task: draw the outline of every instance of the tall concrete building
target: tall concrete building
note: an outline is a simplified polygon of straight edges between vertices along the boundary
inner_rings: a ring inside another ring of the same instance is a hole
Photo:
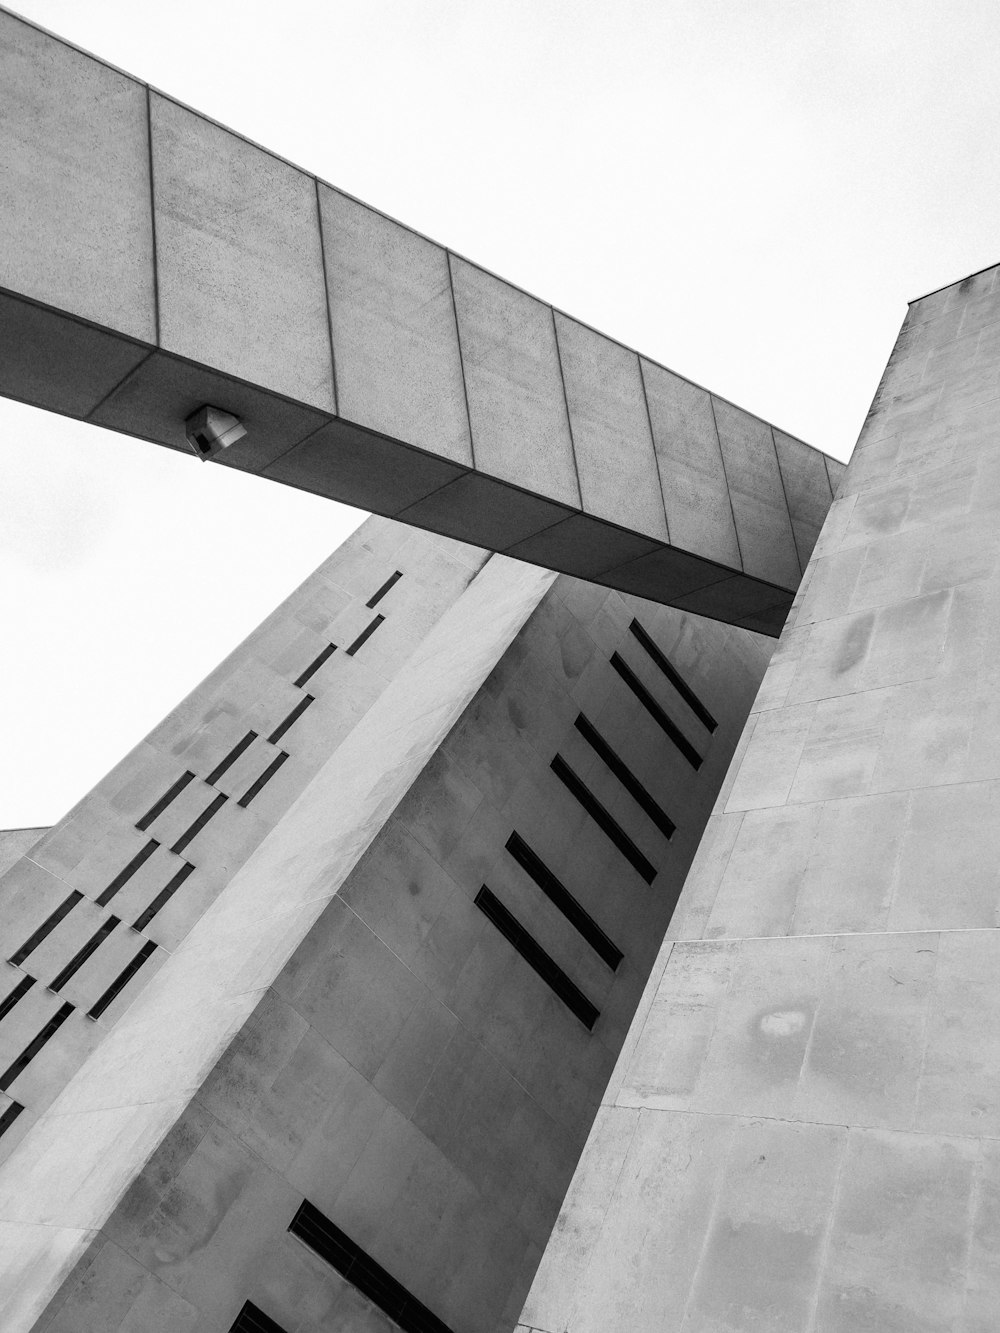
[[[0,392],[171,448],[208,447],[189,424],[205,406],[238,418],[246,433],[213,461],[370,508],[377,513],[61,822],[4,842],[0,890],[0,1326],[9,1331],[430,1332],[986,1333],[1000,1309],[996,806],[1000,793],[997,703],[1000,295],[994,269],[913,303],[846,477],[832,460],[34,26],[1,11]]]

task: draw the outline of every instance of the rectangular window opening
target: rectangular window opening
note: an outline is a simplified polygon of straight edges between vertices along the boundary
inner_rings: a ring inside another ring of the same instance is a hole
[[[368,609],[374,608],[391,589],[402,576],[402,571],[396,570],[366,603]]]
[[[506,844],[506,848],[517,862],[605,963],[614,971],[622,961],[623,954],[541,859],[517,833],[513,832]]]
[[[5,1091],[11,1085],[54,1035],[74,1010],[74,1005],[67,1003],[62,1005],[36,1036],[0,1077],[0,1091]]]
[[[652,884],[657,871],[607,810],[563,759],[558,754],[551,762],[552,770],[647,884]]]
[[[307,694],[275,729],[267,738],[269,743],[276,744],[281,738],[315,700],[313,696]]]
[[[96,1020],[110,1005],[156,949],[156,944],[150,941],[145,944],[105,991],[89,1011],[87,1016]]]
[[[17,1004],[31,988],[35,983],[35,978],[28,976],[23,976],[12,990],[0,1002],[0,1021],[4,1018]]]
[[[286,1333],[283,1328],[251,1302],[247,1300],[228,1333]]]
[[[208,785],[213,785],[236,761],[257,738],[257,733],[251,729],[231,750],[205,780]]]
[[[446,1325],[332,1222],[307,1201],[303,1201],[288,1228],[289,1232],[302,1241],[398,1325],[402,1333],[452,1333]]]
[[[15,1101],[11,1101],[10,1103],[0,1115],[0,1138],[5,1133],[16,1120],[24,1109],[23,1105]]]
[[[255,781],[238,802],[239,807],[245,808],[249,805],[290,756],[282,751]]]
[[[120,890],[124,885],[138,870],[160,845],[156,840],[150,840],[103,891],[95,900],[98,905],[105,906]]]
[[[303,687],[315,672],[319,670],[336,650],[336,645],[329,643],[294,682],[297,687]]]
[[[59,973],[49,986],[49,990],[57,994],[98,948],[119,923],[119,918],[110,916],[82,947]]]
[[[195,777],[194,773],[186,771],[147,812],[135,825],[138,830],[145,831],[154,820],[167,808]]]
[[[32,934],[8,960],[12,965],[19,966],[43,941],[68,914],[84,895],[75,889],[68,896]]]
[[[346,650],[347,655],[352,656],[362,647],[380,625],[384,622],[385,618],[382,614],[378,614],[369,625],[355,640]]]
[[[620,656],[616,652],[611,659],[611,665],[688,762],[697,770],[702,765],[702,758],[677,726],[639,680]]]
[[[225,794],[219,794],[180,837],[170,850],[176,854],[180,854],[194,838],[208,823],[221,808],[228,798]]]
[[[138,931],[143,930],[172,897],[196,867],[190,863],[185,862],[165,887],[144,910],[136,920],[133,928]]]
[[[588,1030],[592,1030],[600,1012],[521,924],[484,884],[475,898],[475,904],[498,929],[524,959]]]
[[[575,727],[665,837],[669,840],[675,831],[675,824],[638,779],[582,712],[575,721]]]
[[[714,732],[718,725],[717,721],[661,650],[637,619],[633,619],[629,628],[633,635],[710,733]]]

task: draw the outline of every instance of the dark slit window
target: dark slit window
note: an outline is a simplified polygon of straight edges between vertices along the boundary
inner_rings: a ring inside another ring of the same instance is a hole
[[[541,890],[612,970],[616,970],[623,958],[622,953],[540,858],[515,831],[507,841],[506,848],[513,858],[527,873]]]
[[[611,659],[611,665],[692,767],[699,769],[703,760],[693,746],[619,655],[615,652]]]
[[[630,631],[650,657],[709,732],[714,732],[718,725],[713,716],[672,664],[636,618],[630,624]]]
[[[610,813],[562,758],[557,755],[551,763],[552,770],[647,884],[651,884],[656,876],[656,869],[624,831]]]
[[[577,729],[665,837],[670,839],[675,830],[675,824],[618,755],[585,716],[582,712],[574,722]]]

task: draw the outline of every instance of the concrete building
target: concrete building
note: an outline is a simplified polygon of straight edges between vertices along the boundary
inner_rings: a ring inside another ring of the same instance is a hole
[[[52,830],[8,835],[0,891],[0,1307],[3,1329],[311,1333],[337,1329],[854,1333],[986,1333],[1000,1308],[995,808],[1000,792],[997,706],[1000,296],[994,269],[913,303],[847,474],[820,454],[16,17],[0,12],[1,138],[3,393],[179,449],[189,415],[206,403],[240,416],[248,434],[216,461],[376,509],[373,518]]]

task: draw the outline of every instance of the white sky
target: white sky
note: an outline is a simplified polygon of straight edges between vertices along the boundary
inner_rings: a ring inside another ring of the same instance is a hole
[[[843,459],[849,454],[909,299],[1000,259],[998,147],[1000,10],[995,0],[332,0],[163,0],[19,0],[18,10],[567,310]],[[0,697],[4,704],[0,828],[49,824],[59,817],[349,532],[361,515],[323,500],[0,400],[0,604],[6,649],[0,658]]]

